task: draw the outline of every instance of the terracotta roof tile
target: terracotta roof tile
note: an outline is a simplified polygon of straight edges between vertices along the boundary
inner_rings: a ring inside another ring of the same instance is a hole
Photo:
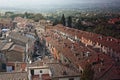
[[[9,49],[9,51],[13,50],[11,51],[16,51],[24,53],[25,51],[25,47],[15,44]]]
[[[13,42],[9,42],[11,43],[6,43],[5,46],[0,50],[8,50],[13,44]]]
[[[27,72],[13,72],[7,73],[8,72],[4,73],[0,73],[0,80],[9,80],[7,79],[12,80],[22,80],[20,79],[24,80],[28,80],[28,77]]]
[[[46,41],[47,42],[51,44],[59,53],[64,55],[66,57],[73,63],[78,66],[82,66],[80,67],[84,68],[86,63],[91,62],[89,63],[94,64],[95,76],[95,78],[98,78],[108,71],[113,66],[114,62],[110,57],[106,55],[101,53],[97,53],[97,52],[93,50],[88,47],[87,47],[82,43],[79,42],[79,43],[76,42],[74,43],[67,39],[64,39],[60,34],[58,35],[55,34],[54,30],[56,30],[56,29],[62,31],[66,33],[70,33],[68,34],[74,33],[74,35],[76,35],[80,38],[82,38],[84,36],[86,39],[91,40],[95,42],[99,42],[101,44],[105,46],[108,46],[113,48],[112,45],[115,44],[114,48],[115,46],[119,46],[116,43],[117,40],[113,38],[112,38],[113,43],[112,43],[109,41],[106,40],[109,39],[103,36],[101,41],[101,39],[98,38],[102,35],[100,35],[96,34],[83,31],[75,30],[76,31],[79,33],[75,33],[74,30],[74,28],[71,32],[67,30],[71,30],[68,28],[62,27],[58,25],[57,26],[59,27],[55,27],[55,29],[49,31],[47,31],[47,34],[49,34],[49,36],[45,37]],[[99,61],[103,60],[104,61],[104,65],[103,66],[101,62]],[[80,33],[80,37],[79,35]],[[73,46],[73,50],[72,48]],[[98,56],[99,54],[99,58]],[[59,55],[58,56],[59,58]],[[99,71],[100,70],[102,71]]]
[[[52,72],[52,77],[67,77],[65,76],[69,77],[74,76],[77,77],[75,76],[80,76],[80,74],[74,71],[67,67],[63,65],[54,63],[54,64],[51,63],[47,65],[50,67],[50,68]]]

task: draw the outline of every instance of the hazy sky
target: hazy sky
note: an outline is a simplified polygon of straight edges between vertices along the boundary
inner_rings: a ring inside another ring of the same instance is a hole
[[[45,6],[50,5],[63,5],[67,4],[80,3],[104,3],[109,2],[107,3],[112,2],[120,2],[120,0],[0,0],[0,7],[33,7],[37,6],[38,7],[42,5],[47,5]]]

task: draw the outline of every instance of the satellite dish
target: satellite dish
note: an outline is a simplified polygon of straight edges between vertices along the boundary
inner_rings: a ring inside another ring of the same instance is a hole
[[[9,39],[9,43],[10,42],[13,40]]]

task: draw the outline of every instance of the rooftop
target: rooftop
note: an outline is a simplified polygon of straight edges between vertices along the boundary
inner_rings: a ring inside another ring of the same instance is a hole
[[[48,36],[45,36],[46,42],[50,44],[51,44],[52,48],[57,50],[58,52],[57,56],[56,54],[57,59],[59,59],[60,55],[61,54],[65,56],[66,58],[70,60],[70,62],[71,62],[78,67],[84,68],[87,62],[88,64],[88,62],[91,63],[93,65],[95,72],[95,78],[97,79],[102,76],[103,76],[105,72],[107,75],[107,71],[108,71],[113,67],[114,63],[113,59],[107,55],[103,54],[99,52],[97,52],[93,50],[88,47],[86,47],[83,43],[79,42],[73,42],[67,39],[62,37],[61,34],[58,33],[58,34],[55,32],[56,28],[57,28],[58,32],[60,30],[66,33],[66,34],[73,33],[72,35],[74,35],[74,36],[78,34],[79,34],[83,35],[81,37],[82,39],[83,36],[87,38],[88,37],[89,39],[89,33],[91,36],[90,35],[91,40],[94,40],[94,37],[97,38],[95,36],[100,36],[96,34],[94,36],[93,38],[93,34],[92,36],[93,33],[90,33],[82,31],[82,33],[76,33],[79,32],[79,31],[72,29],[74,30],[67,28],[63,27],[63,28],[61,27],[59,28],[55,27],[55,30],[54,28],[46,31],[46,35]],[[106,44],[110,45],[110,41],[109,43]],[[103,40],[106,39],[105,37]],[[115,45],[119,46],[116,44],[115,44]],[[53,53],[55,56],[54,52]],[[78,31],[76,32],[74,31]],[[113,44],[112,42],[111,44]]]
[[[10,32],[8,36],[8,38],[13,39],[11,40],[15,40],[25,43],[29,42],[27,41],[30,39],[25,36],[19,33],[15,32]]]
[[[11,43],[6,43],[5,46],[0,50],[8,50],[13,44],[13,42],[9,42]]]
[[[79,39],[84,38],[85,38],[96,43],[98,43],[102,45],[103,46],[110,47],[108,48],[112,49],[118,53],[120,53],[120,40],[118,39],[112,38],[114,37],[108,37],[110,36],[106,37],[102,35],[89,32],[79,30],[71,28],[66,27],[59,24],[60,25],[57,25],[54,27],[54,31],[56,29],[57,30],[68,34],[74,37],[75,36],[77,36]]]
[[[48,65],[50,68],[52,72],[52,77],[55,77],[53,78],[58,77],[72,77],[75,76],[73,77],[80,76],[80,74],[79,73],[74,71],[67,67],[61,64],[57,63],[49,63]]]
[[[11,51],[15,51],[23,53],[25,52],[25,47],[15,44],[8,50]]]
[[[3,73],[2,71],[0,74],[0,80],[9,80],[7,79],[12,80],[28,80],[28,78],[27,75],[28,77],[27,72],[9,72],[11,73],[5,72]]]

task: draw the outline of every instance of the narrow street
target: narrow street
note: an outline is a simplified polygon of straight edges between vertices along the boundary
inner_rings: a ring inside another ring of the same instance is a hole
[[[34,52],[32,56],[32,61],[41,60],[46,56],[50,56],[50,54],[45,45],[45,40],[41,40],[36,33],[36,40],[34,44]]]
[[[33,61],[40,60],[43,58],[43,47],[40,42],[38,37],[37,37],[35,42],[34,45],[34,52],[32,56],[33,60]]]

